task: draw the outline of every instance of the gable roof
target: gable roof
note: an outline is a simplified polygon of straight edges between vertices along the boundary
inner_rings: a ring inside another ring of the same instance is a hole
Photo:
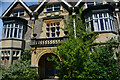
[[[15,0],[6,10],[2,15],[1,17],[4,17],[13,7],[17,2],[20,2],[27,11],[28,9],[28,12],[32,13],[32,12],[26,4],[21,0]]]
[[[74,7],[77,7],[82,1],[83,0],[79,0]]]
[[[40,4],[36,4],[29,6],[30,10],[34,11],[39,5]]]
[[[43,2],[41,2],[41,4],[33,11],[36,12],[43,6],[46,1],[47,3],[47,0],[43,0]],[[68,7],[72,7],[69,3],[64,0],[61,0],[61,2],[65,3]]]

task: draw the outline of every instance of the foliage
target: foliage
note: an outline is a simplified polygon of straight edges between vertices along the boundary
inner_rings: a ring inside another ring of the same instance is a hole
[[[22,53],[25,53],[23,54],[21,59],[15,62],[6,69],[4,70],[2,70],[2,80],[34,80],[38,79],[39,76],[38,75],[36,72],[36,69],[31,69],[30,66],[30,58],[26,55],[30,54],[30,50],[26,50]]]
[[[31,50],[27,49],[29,50],[24,50],[23,54],[22,52],[21,60],[23,61],[27,60],[31,60]]]
[[[89,78],[95,79],[99,78],[111,80],[119,80],[120,74],[119,76],[120,69],[119,71],[119,66],[120,66],[118,62],[119,62],[119,59],[116,58],[119,56],[117,52],[115,52],[117,48],[117,41],[113,40],[115,39],[111,39],[105,44],[107,45],[102,45],[95,48],[91,54],[90,53],[89,58],[85,63],[84,61],[84,66],[85,72],[82,73],[84,77]],[[117,57],[116,55],[117,53]]]
[[[69,38],[67,41],[61,43],[55,51],[56,55],[60,56],[61,60],[62,60],[61,62],[57,60],[54,56],[51,60],[56,62],[56,69],[60,71],[59,72],[58,75],[60,80],[73,80],[88,79],[96,79],[100,78],[105,79],[112,79],[117,80],[115,79],[119,76],[118,75],[119,70],[118,72],[117,62],[113,57],[114,50],[117,48],[113,46],[117,45],[116,44],[116,43],[111,41],[107,44],[103,46],[100,46],[96,47],[94,52],[91,51],[91,46],[93,45],[93,41],[96,39],[97,35],[96,33],[86,30],[85,24],[83,22],[81,18],[81,11],[83,10],[80,10],[80,13],[75,16],[77,17],[72,18],[74,17],[70,16],[69,21],[70,22],[66,22],[66,26],[68,27],[64,28],[68,30],[68,34]],[[73,19],[75,18],[76,24],[76,29],[77,36],[78,37],[74,38],[74,34]],[[93,54],[90,54],[91,53]]]
[[[89,34],[86,30],[85,24],[83,22],[81,18],[81,14],[78,14],[77,13],[76,17],[73,18],[71,15],[69,18],[69,22],[66,22],[66,26],[68,26],[64,29],[68,30],[68,34],[69,38],[66,42],[62,42],[60,46],[59,45],[56,51],[55,49],[55,53],[61,58],[62,62],[58,62],[58,60],[52,59],[56,61],[57,65],[57,67],[55,67],[59,70],[59,74],[58,75],[60,80],[76,80],[82,78],[81,75],[81,74],[84,70],[84,66],[83,63],[87,61],[86,60],[88,53],[90,53],[90,47],[93,43],[94,39],[95,39],[97,34],[93,33],[95,32],[89,32]],[[73,19],[75,19],[76,23],[76,32],[77,34],[75,39],[74,35],[74,30],[73,23]],[[80,12],[81,13],[81,9]]]

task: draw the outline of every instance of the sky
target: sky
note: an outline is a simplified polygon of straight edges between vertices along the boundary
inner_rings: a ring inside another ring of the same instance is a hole
[[[0,17],[3,13],[10,5],[14,0],[0,0]],[[25,3],[29,6],[35,4],[37,4],[39,0],[22,0],[26,2]],[[2,31],[3,23],[1,19],[0,20],[0,39],[2,39]]]

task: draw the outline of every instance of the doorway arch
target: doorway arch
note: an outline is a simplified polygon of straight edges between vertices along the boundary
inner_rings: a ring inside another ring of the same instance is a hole
[[[60,62],[60,58],[55,54],[53,53],[46,53],[40,57],[38,64],[38,72],[40,76],[40,78],[54,78],[55,74],[58,73],[58,70],[56,70],[55,63],[56,62],[50,61],[47,60],[48,56],[50,58],[53,56],[55,56],[57,59],[58,57]]]

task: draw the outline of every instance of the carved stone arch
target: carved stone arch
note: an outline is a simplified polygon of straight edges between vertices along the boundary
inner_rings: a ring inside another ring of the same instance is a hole
[[[43,55],[48,54],[53,54],[58,57],[60,61],[61,61],[61,60],[60,56],[56,55],[57,54],[52,51],[42,51],[37,57],[35,62],[36,62],[37,67],[39,62],[39,61]]]

